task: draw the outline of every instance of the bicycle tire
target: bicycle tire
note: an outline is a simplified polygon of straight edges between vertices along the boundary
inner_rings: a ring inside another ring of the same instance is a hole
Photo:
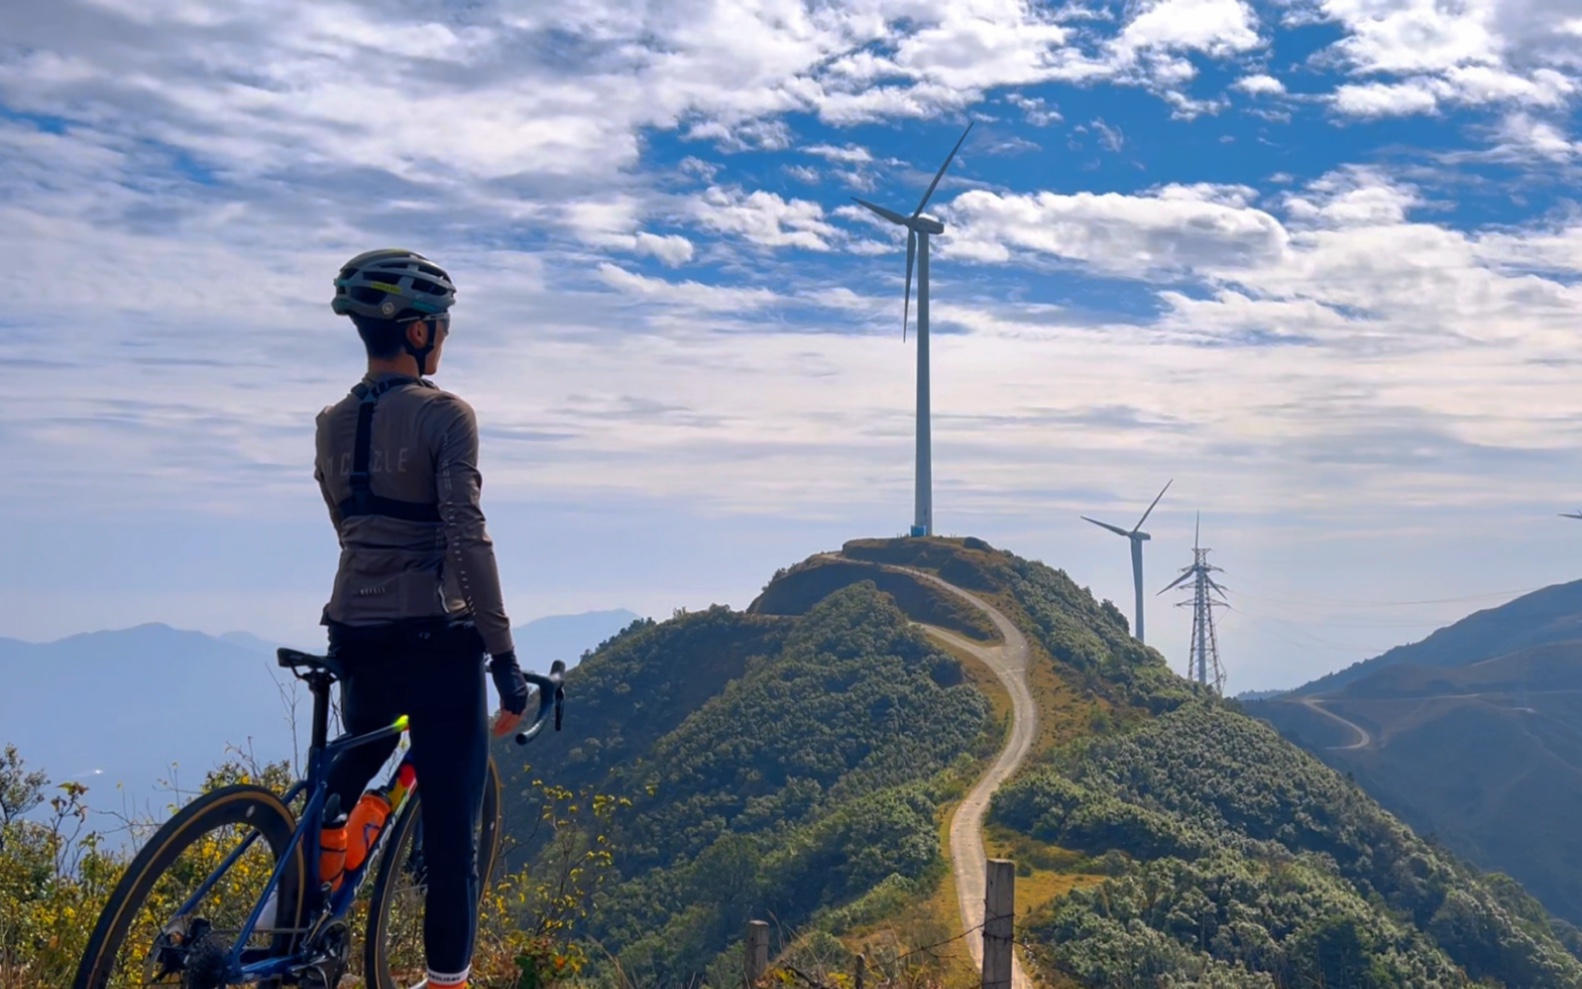
[[[206,793],[186,805],[156,831],[127,867],[100,914],[73,983],[73,989],[104,989],[112,974],[110,970],[136,916],[163,875],[182,853],[213,830],[230,825],[252,825],[267,843],[277,866],[296,829],[296,819],[274,791],[251,784],[235,784]],[[281,874],[278,903],[282,906],[295,905],[286,929],[300,928],[306,870],[300,844],[292,848],[292,862]],[[289,929],[271,937],[271,955],[284,957],[292,951],[298,932]]]
[[[380,858],[373,890],[369,903],[363,950],[363,980],[368,989],[406,989],[391,975],[386,936],[390,898],[401,864],[412,847],[420,826],[419,804],[423,788],[419,785],[391,825],[392,830]],[[493,757],[488,760],[480,821],[478,868],[480,901],[486,893],[491,874],[497,861],[501,842],[500,779]]]

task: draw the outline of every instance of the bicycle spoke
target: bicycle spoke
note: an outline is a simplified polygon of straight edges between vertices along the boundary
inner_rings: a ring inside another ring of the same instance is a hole
[[[214,971],[216,980],[223,976],[223,967],[253,907],[262,897],[276,861],[268,842],[257,839],[255,830],[248,824],[226,824],[199,835],[164,870],[135,914],[111,968],[106,989],[126,989],[182,985],[188,971]],[[220,875],[215,874],[250,834],[256,838]],[[271,935],[253,933],[247,946],[267,949]],[[177,913],[195,892],[212,880],[210,887],[183,913]]]
[[[422,852],[420,828],[389,891],[386,924],[389,973],[396,985],[404,987],[420,986],[426,977],[426,969],[423,934],[423,923],[427,885],[427,871]]]

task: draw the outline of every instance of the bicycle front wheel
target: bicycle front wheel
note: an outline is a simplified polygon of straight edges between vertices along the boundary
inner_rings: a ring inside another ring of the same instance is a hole
[[[407,989],[424,985],[427,971],[423,934],[424,905],[427,888],[427,868],[424,860],[420,811],[422,780],[396,818],[378,866],[376,880],[368,907],[367,932],[364,945],[364,983],[371,989]],[[500,781],[492,756],[488,763],[476,846],[480,899],[487,891],[501,842]]]
[[[126,869],[98,919],[73,984],[75,989],[187,985],[199,969],[219,974],[249,914],[263,898],[269,878],[290,847],[296,824],[292,814],[273,791],[254,785],[237,784],[212,791],[191,802],[157,830]],[[306,871],[299,845],[292,850],[278,888],[280,933],[253,935],[250,954],[280,958],[291,951],[300,922]],[[207,884],[202,896],[187,904]]]

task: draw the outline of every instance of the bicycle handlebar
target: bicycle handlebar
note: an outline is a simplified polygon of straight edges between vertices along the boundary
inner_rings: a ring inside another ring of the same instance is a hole
[[[524,679],[538,688],[539,703],[535,721],[529,728],[517,733],[515,740],[518,745],[525,745],[538,735],[544,728],[549,711],[553,707],[555,731],[561,730],[564,695],[562,682],[566,664],[560,660],[554,660],[548,676],[523,672]]]

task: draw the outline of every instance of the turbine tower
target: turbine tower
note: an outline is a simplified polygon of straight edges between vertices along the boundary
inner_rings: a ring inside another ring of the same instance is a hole
[[[1229,607],[1228,602],[1210,596],[1217,593],[1223,599],[1225,589],[1209,575],[1223,570],[1206,562],[1210,550],[1199,546],[1200,512],[1194,535],[1194,564],[1182,569],[1180,576],[1158,593],[1162,594],[1178,586],[1190,578],[1194,578],[1193,595],[1189,601],[1177,602],[1179,607],[1190,605],[1194,608],[1191,644],[1188,665],[1188,679],[1196,679],[1198,683],[1212,686],[1216,694],[1223,694],[1224,674],[1220,664],[1212,611],[1213,607]]]
[[[1141,531],[1141,527],[1162,496],[1174,480],[1170,479],[1131,531],[1084,516],[1080,516],[1085,520],[1113,532],[1126,537],[1131,541],[1131,555],[1135,594],[1135,614],[1134,618],[1136,639],[1140,642],[1144,642],[1144,601],[1142,563],[1142,543],[1152,537],[1147,533]]]
[[[907,216],[856,197],[851,197],[858,203],[888,221],[908,229],[906,283],[903,316],[903,341],[906,336],[914,256],[917,264],[919,309],[916,378],[916,471],[914,505],[914,522],[909,533],[914,537],[932,535],[929,339],[929,236],[943,233],[945,227],[941,221],[922,212],[972,126],[971,122],[939,170],[913,213]]]

